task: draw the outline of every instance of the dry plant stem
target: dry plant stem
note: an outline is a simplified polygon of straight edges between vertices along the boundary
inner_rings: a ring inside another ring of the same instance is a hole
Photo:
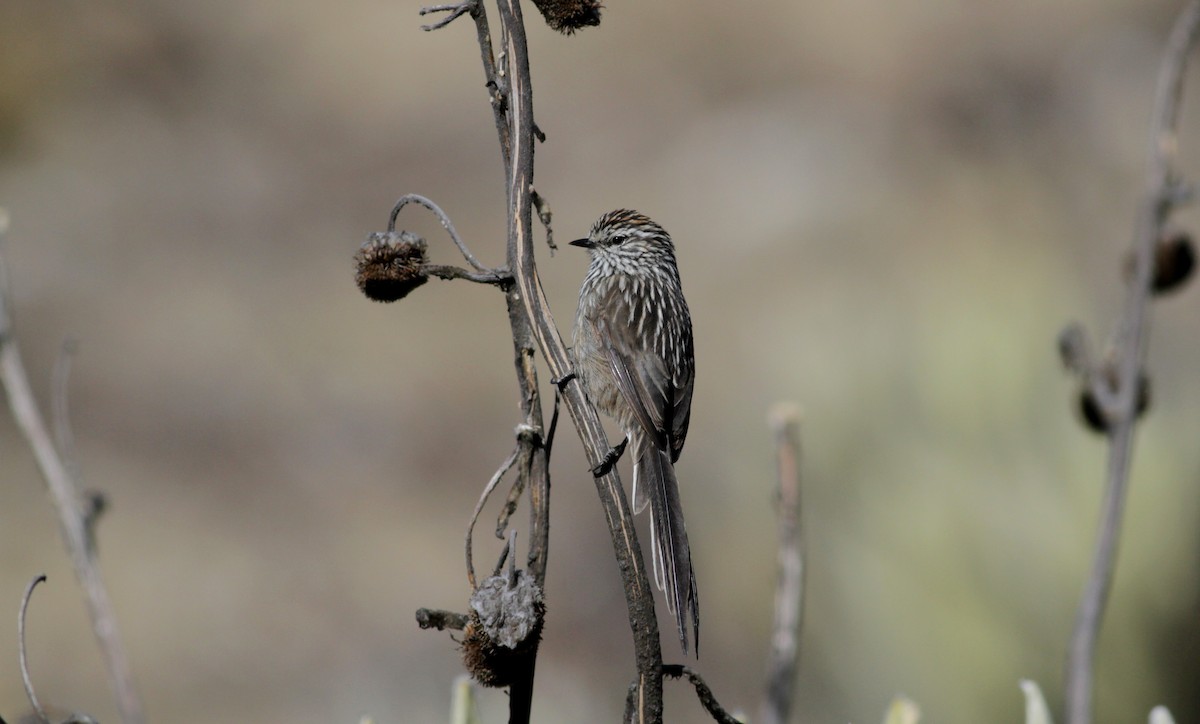
[[[533,173],[532,95],[528,54],[521,11],[517,0],[498,0],[505,54],[508,60],[508,97],[506,103],[512,148],[509,158],[508,227],[509,262],[537,344],[553,379],[565,379],[570,371],[570,361],[542,291],[533,255],[531,184]],[[633,526],[631,512],[617,473],[611,472],[595,481],[612,536],[618,565],[622,575],[633,636],[638,675],[633,720],[640,722],[662,721],[662,661],[653,596]],[[599,464],[610,447],[594,407],[586,399],[577,378],[564,385],[563,396],[583,442],[590,468]]]
[[[0,263],[0,379],[6,391],[13,416],[32,449],[58,514],[61,532],[83,591],[94,633],[97,638],[121,718],[127,724],[141,724],[144,720],[141,703],[136,693],[128,660],[118,634],[115,616],[89,536],[88,512],[84,508],[75,483],[55,448],[33,394],[18,349],[11,322],[7,274]]]
[[[794,701],[803,613],[804,554],[801,521],[801,499],[799,413],[793,405],[781,405],[772,411],[770,423],[776,439],[779,492],[778,497],[778,570],[773,631],[767,666],[767,687],[759,718],[766,724],[784,724],[789,721]]]
[[[1158,79],[1152,121],[1145,194],[1139,206],[1133,245],[1134,272],[1119,324],[1116,342],[1118,381],[1114,394],[1096,396],[1098,400],[1111,402],[1105,411],[1110,424],[1108,466],[1101,521],[1090,574],[1077,613],[1069,650],[1066,681],[1066,718],[1068,724],[1089,724],[1091,717],[1095,645],[1111,584],[1129,474],[1136,413],[1138,380],[1147,340],[1147,312],[1153,268],[1153,248],[1170,213],[1180,198],[1179,183],[1173,168],[1177,149],[1177,132],[1184,68],[1200,27],[1200,3],[1192,2],[1182,11],[1171,32]]]
[[[505,286],[507,307],[514,348],[514,362],[520,390],[520,401],[526,429],[537,434],[519,435],[517,460],[518,478],[516,486],[528,489],[530,498],[531,531],[527,563],[537,585],[544,590],[549,540],[549,445],[553,434],[543,434],[543,415],[536,370],[533,360],[535,350],[531,321],[516,286],[510,283]],[[470,0],[466,4],[474,23],[501,152],[506,181],[510,185],[511,134],[503,89],[504,84],[497,67],[486,10],[481,0]],[[520,664],[522,670],[514,676],[514,682],[509,688],[510,722],[526,722],[530,719],[537,650],[533,649]],[[508,267],[504,272],[508,283],[515,256],[515,247],[510,236],[506,248]]]
[[[470,11],[475,27],[508,186],[509,214],[507,250],[508,268],[516,282],[507,295],[519,377],[522,381],[522,404],[530,413],[527,421],[534,429],[541,429],[541,411],[532,359],[536,344],[550,368],[552,379],[564,379],[570,371],[570,361],[542,294],[533,258],[530,196],[533,162],[532,98],[527,50],[520,8],[511,0],[500,1],[502,50],[509,71],[502,75],[498,68],[485,7],[481,1],[475,0]],[[625,589],[634,639],[638,673],[634,694],[633,721],[661,722],[662,702],[661,654],[652,593],[634,532],[630,510],[616,472],[595,481],[610,528]],[[535,520],[530,549],[530,567],[540,585],[544,581],[548,534],[548,437],[532,460],[531,513]],[[584,444],[591,466],[600,463],[609,447],[598,417],[577,383],[565,385],[561,391]],[[532,689],[532,667],[510,691],[510,721],[528,720],[528,712],[519,711]]]
[[[19,662],[25,691],[32,707],[43,724],[49,724],[47,716],[36,695],[28,669],[26,639],[25,631],[26,613],[31,596],[37,585],[45,581],[46,577],[43,573],[33,579],[27,586],[22,598],[19,611],[18,626]]]
[[[462,279],[499,286],[505,290],[514,344],[517,373],[524,421],[518,429],[518,446],[485,487],[472,516],[465,538],[467,577],[473,590],[477,587],[473,563],[473,530],[483,506],[507,471],[517,464],[517,480],[512,487],[515,495],[528,488],[531,501],[531,539],[528,563],[537,585],[543,589],[548,548],[549,484],[548,451],[543,445],[541,430],[543,417],[535,368],[532,363],[533,350],[529,332],[529,324],[522,307],[515,303],[512,278],[507,269],[489,269],[479,262],[459,236],[448,216],[436,203],[418,194],[409,194],[396,201],[387,228],[393,232],[399,212],[409,203],[417,203],[432,211],[475,272],[451,266],[423,265],[424,272],[445,279]],[[522,668],[509,688],[510,722],[528,722],[531,713],[533,679],[537,650],[535,646],[523,659],[512,666]],[[455,6],[438,6],[422,9],[421,13],[452,10],[452,14],[442,22],[423,28],[428,31],[439,28],[472,9],[482,13],[482,6],[477,3],[466,2]],[[501,537],[508,518],[505,513],[496,534]],[[516,551],[508,551],[515,559]]]

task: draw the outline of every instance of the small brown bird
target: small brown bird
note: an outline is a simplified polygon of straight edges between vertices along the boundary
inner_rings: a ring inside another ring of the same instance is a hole
[[[699,628],[696,584],[674,465],[680,456],[688,432],[694,376],[694,350],[690,314],[682,292],[671,236],[659,225],[638,212],[623,209],[606,213],[596,221],[587,237],[570,243],[590,250],[590,266],[582,286],[573,337],[574,368],[593,404],[617,421],[626,437],[593,472],[604,475],[631,442],[634,459],[633,494],[635,514],[651,506],[651,543],[656,583],[665,592],[668,608],[675,617],[683,652],[689,649],[687,622],[690,617],[697,649]]]

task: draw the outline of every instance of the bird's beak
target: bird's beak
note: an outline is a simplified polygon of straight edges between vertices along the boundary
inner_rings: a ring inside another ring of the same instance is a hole
[[[586,238],[581,238],[569,242],[569,244],[575,246],[587,249],[590,249],[594,247],[594,243],[590,239]]]

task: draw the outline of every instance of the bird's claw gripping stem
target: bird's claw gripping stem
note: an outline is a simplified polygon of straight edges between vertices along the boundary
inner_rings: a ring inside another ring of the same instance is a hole
[[[628,442],[628,437],[626,437],[616,446],[610,449],[600,463],[591,469],[594,477],[599,478],[608,474],[624,452]]]

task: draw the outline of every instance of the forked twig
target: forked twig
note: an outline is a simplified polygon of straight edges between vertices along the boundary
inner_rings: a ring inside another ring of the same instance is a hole
[[[422,30],[429,31],[437,30],[446,26],[465,13],[470,12],[478,0],[467,0],[463,2],[452,4],[430,6],[421,8],[419,12],[421,16],[436,12],[447,12],[451,14],[436,23],[421,26]]]

